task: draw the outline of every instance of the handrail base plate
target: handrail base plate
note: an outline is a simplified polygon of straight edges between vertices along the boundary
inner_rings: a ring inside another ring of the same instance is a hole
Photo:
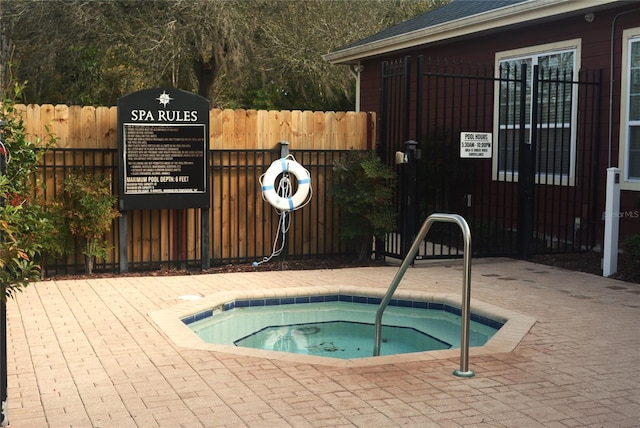
[[[475,376],[475,372],[470,370],[468,371],[454,370],[452,374],[458,377],[469,378],[470,378]]]

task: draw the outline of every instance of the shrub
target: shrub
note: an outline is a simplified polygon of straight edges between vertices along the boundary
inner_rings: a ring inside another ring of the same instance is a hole
[[[110,229],[113,219],[119,216],[119,212],[115,208],[115,197],[111,195],[109,177],[99,177],[87,174],[72,174],[65,181],[64,191],[65,195],[65,211],[69,233],[83,240],[83,246],[82,250],[85,257],[85,266],[88,274],[93,274],[93,262],[96,257],[107,258],[108,245],[104,238],[104,234]]]
[[[371,252],[373,236],[377,239],[384,239],[386,233],[392,232],[395,228],[395,214],[392,204],[393,187],[395,176],[393,171],[383,163],[374,152],[365,152],[351,151],[334,165],[335,177],[329,193],[340,210],[339,224],[340,230],[340,238],[347,244],[349,249],[355,251],[359,260],[365,259]]]
[[[3,143],[0,147],[0,153],[6,160],[6,170],[0,174],[0,241],[0,300],[5,301],[27,286],[30,281],[40,279],[40,267],[37,262],[38,257],[47,249],[47,240],[42,238],[51,235],[54,226],[48,221],[43,208],[32,197],[33,189],[37,184],[33,179],[39,161],[49,147],[55,143],[55,138],[50,133],[45,143],[38,139],[34,142],[27,138],[22,118],[11,100],[4,100],[0,109],[0,119],[5,123],[2,131]],[[14,91],[19,95],[21,87],[17,84]]]
[[[41,256],[43,264],[43,269],[42,276],[45,276],[44,268],[49,260],[58,258],[66,255],[73,248],[73,244],[66,218],[66,209],[63,202],[57,200],[52,202],[50,201],[43,205],[44,209],[43,216],[47,223],[47,233],[42,234],[40,238],[43,245],[43,250]]]

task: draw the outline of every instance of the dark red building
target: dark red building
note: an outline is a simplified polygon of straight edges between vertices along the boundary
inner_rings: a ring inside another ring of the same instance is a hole
[[[524,254],[559,251],[582,251],[602,247],[606,168],[619,167],[621,188],[620,239],[640,231],[640,4],[636,1],[604,0],[454,0],[444,6],[327,54],[324,58],[333,64],[351,66],[357,77],[360,110],[378,112],[379,153],[391,163],[395,151],[403,151],[406,140],[417,140],[419,152],[417,179],[418,204],[414,207],[420,220],[433,211],[457,212],[467,217],[475,232],[474,249],[479,255]],[[471,143],[479,153],[475,159],[460,152],[465,133],[477,133],[491,139],[490,150],[483,152]],[[533,239],[522,249],[522,231]]]

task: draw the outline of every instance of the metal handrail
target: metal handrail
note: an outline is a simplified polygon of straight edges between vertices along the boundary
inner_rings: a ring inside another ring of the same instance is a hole
[[[434,213],[426,219],[390,285],[376,312],[375,325],[375,331],[374,356],[379,356],[380,352],[382,321],[382,315],[409,266],[413,261],[422,242],[425,238],[432,224],[437,222],[456,223],[461,229],[464,242],[463,265],[462,315],[461,324],[461,346],[460,369],[453,372],[454,375],[461,377],[472,377],[475,373],[468,369],[469,349],[470,294],[471,264],[471,235],[469,227],[464,218],[456,214],[448,214]]]

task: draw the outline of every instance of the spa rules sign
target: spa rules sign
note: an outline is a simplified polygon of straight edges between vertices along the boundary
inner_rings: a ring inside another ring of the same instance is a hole
[[[167,88],[138,91],[118,99],[119,204],[120,210],[140,209],[191,208],[208,208],[210,201],[208,177],[209,119],[209,103],[207,99],[185,91]]]

